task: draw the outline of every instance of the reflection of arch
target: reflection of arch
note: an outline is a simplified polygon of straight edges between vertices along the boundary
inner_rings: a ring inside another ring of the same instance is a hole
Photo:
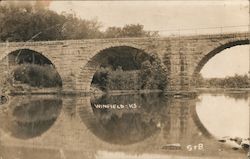
[[[85,97],[77,101],[78,108],[78,114],[80,118],[89,130],[98,138],[108,143],[120,145],[128,145],[138,143],[143,141],[148,138],[152,136],[157,132],[159,132],[159,128],[156,127],[157,123],[153,120],[145,119],[144,116],[135,110],[127,111],[123,112],[117,111],[115,112],[107,110],[97,109],[94,108],[94,104],[91,101],[90,97]]]
[[[60,98],[52,96],[35,96],[29,97],[17,96],[12,98],[8,105],[5,105],[3,109],[7,110],[7,114],[0,114],[0,118],[3,122],[0,127],[4,131],[11,134],[11,136],[22,139],[27,139],[39,136],[46,132],[46,131],[50,129],[57,119],[61,111],[62,105],[62,101]]]
[[[197,113],[196,108],[196,104],[195,107],[190,107],[192,108],[191,112],[192,112],[191,116],[192,114],[192,118],[195,124],[205,137],[210,138],[214,137],[211,135],[211,134],[206,128],[201,121]]]
[[[99,49],[98,49],[88,57],[89,61],[80,68],[80,72],[78,74],[77,80],[76,82],[79,90],[89,91],[90,86],[94,75],[100,65],[102,60],[106,60],[109,50],[116,50],[117,48],[117,54],[119,54],[120,49],[124,49],[122,50],[126,52],[126,49],[130,50],[134,50],[136,53],[140,53],[144,55],[149,57],[152,60],[159,61],[163,70],[167,70],[163,64],[162,64],[160,59],[156,53],[148,51],[143,48],[137,46],[131,45],[113,45],[115,46],[110,46]]]
[[[155,102],[151,102],[136,98],[134,99],[138,101],[137,105],[143,106],[143,108],[131,111],[133,112],[116,110],[94,109],[94,104],[106,104],[119,103],[123,103],[123,100],[119,98],[111,102],[108,100],[112,98],[96,99],[93,102],[89,97],[85,97],[77,101],[77,105],[78,114],[80,118],[89,130],[97,137],[103,141],[114,144],[125,145],[136,143],[140,143],[149,138],[161,130],[166,140],[172,139],[177,143],[176,136],[181,142],[183,137],[186,138],[182,141],[186,142],[194,135],[201,134],[202,136],[198,135],[196,139],[204,138],[213,139],[213,137],[203,124],[199,118],[197,114],[195,105],[196,101],[192,99],[182,99],[186,102],[181,102],[179,99],[169,98],[164,102],[158,103],[161,100],[155,100]],[[122,120],[127,121],[127,123],[131,125],[131,132],[136,132],[142,135],[140,137],[136,137],[133,139],[129,138],[130,133],[128,131],[126,136],[122,136],[123,132],[119,138],[116,136],[121,131],[117,131],[114,128],[120,129],[125,132],[121,126],[124,122],[119,122]],[[135,116],[141,117],[142,124],[149,125],[150,129],[145,126],[145,128],[143,132],[140,131],[140,127],[137,129],[133,129],[133,121],[127,119],[129,113],[133,113],[134,117]],[[183,107],[183,112],[178,110]],[[155,126],[160,123],[160,128]],[[116,133],[116,135],[112,135],[112,133]],[[187,115],[187,108],[189,113]],[[144,121],[149,121],[148,123]],[[178,125],[182,123],[183,125]],[[152,99],[149,101],[153,101]],[[180,134],[176,135],[173,134]]]
[[[244,40],[239,40],[227,42],[223,44],[221,44],[217,47],[214,49],[213,47],[213,49],[208,51],[198,63],[195,68],[193,73],[193,77],[197,77],[196,76],[201,70],[204,66],[211,58],[225,49],[233,47],[239,45],[243,45],[250,44],[250,41],[247,39],[242,39]]]

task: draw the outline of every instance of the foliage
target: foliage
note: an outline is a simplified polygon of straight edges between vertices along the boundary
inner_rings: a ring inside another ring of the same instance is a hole
[[[140,24],[128,24],[130,25],[125,25],[125,26],[121,28],[122,27],[109,27],[105,32],[105,37],[107,38],[111,38],[128,37],[154,37],[159,36],[158,32],[154,32],[144,31],[144,26]]]
[[[110,72],[107,78],[107,90],[135,90],[139,89],[138,78],[138,71],[123,71],[121,67],[116,70],[111,72]]]
[[[27,64],[23,64],[16,68],[15,68],[13,72],[14,80],[23,83],[27,84],[33,87],[60,87],[62,86],[62,82],[60,77],[55,68],[50,65],[45,65]]]
[[[152,37],[159,36],[157,32],[153,32],[145,31],[143,25],[139,24],[129,24],[122,27],[108,27],[105,31],[101,31],[101,24],[97,19],[87,20],[79,18],[74,14],[66,13],[59,14],[53,11],[47,9],[38,3],[32,4],[30,2],[7,1],[3,2],[0,2],[0,41],[33,41],[79,39],[102,38],[116,38],[139,37]],[[103,90],[116,89],[154,89],[158,88],[163,89],[165,85],[163,78],[158,75],[160,69],[154,64],[150,64],[149,68],[143,68],[142,70],[138,71],[142,67],[141,62],[146,58],[138,53],[134,54],[138,56],[130,56],[134,50],[129,50],[129,56],[123,56],[128,52],[123,52],[119,60],[110,56],[109,61],[115,71],[111,71],[109,68],[104,68],[98,71],[93,80],[93,84],[95,84]],[[14,77],[16,81],[38,87],[52,87],[61,85],[60,77],[54,69],[48,65],[22,64],[14,70]],[[149,70],[151,78],[147,77],[153,84],[144,83],[149,81],[141,79],[147,76],[147,72]],[[126,67],[130,71],[119,69],[118,63],[122,61],[122,67]],[[133,73],[132,69],[138,70]],[[131,65],[131,69],[127,67]]]
[[[124,71],[120,66],[119,68],[115,70],[101,68],[94,76],[92,84],[93,84],[97,85],[100,89],[108,91],[109,90],[130,90],[151,89],[155,89],[164,90],[167,84],[166,74],[159,64],[155,61],[151,63],[147,60],[142,63],[142,68],[138,70],[136,70]]]
[[[111,71],[112,70],[107,67],[103,68],[105,67],[101,67],[95,74],[93,78],[92,83],[94,85],[102,90],[106,90],[107,88],[107,84],[108,76]]]
[[[216,88],[250,88],[250,80],[248,76],[246,75],[241,75],[235,74],[234,76],[230,77],[229,76],[224,78],[215,78],[205,79],[200,75],[198,75],[196,85],[196,87]]]
[[[61,16],[52,11],[48,10],[44,10],[33,8],[30,4],[22,5],[17,5],[13,3],[8,3],[5,5],[0,5],[0,41],[25,41],[35,38],[32,40],[52,40],[61,38],[61,30],[57,27],[60,27],[63,23],[66,20],[64,16]],[[40,35],[37,38],[36,35]]]
[[[31,40],[35,41],[52,40],[79,39],[102,38],[112,38],[133,37],[154,36],[158,36],[158,32],[148,32],[143,30],[143,25],[138,24],[134,24],[126,25],[122,28],[116,27],[110,27],[105,31],[100,31],[101,23],[95,19],[91,20],[86,20],[79,18],[74,14],[66,13],[58,14],[41,6],[37,2],[35,6],[30,3],[18,2],[0,2],[0,41],[26,41]]]
[[[141,89],[159,89],[164,90],[167,84],[166,72],[163,70],[160,64],[160,62],[156,61],[151,62],[147,60],[142,63],[142,67],[140,73],[140,81]]]

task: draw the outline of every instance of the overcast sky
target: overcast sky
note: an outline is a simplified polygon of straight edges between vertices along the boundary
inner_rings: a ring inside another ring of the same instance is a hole
[[[238,0],[216,1],[211,1],[136,1],[61,1],[52,1],[49,8],[59,13],[64,11],[69,12],[74,12],[79,17],[83,19],[97,19],[101,22],[104,29],[110,26],[123,26],[126,24],[134,24],[139,23],[144,25],[145,30],[159,30],[162,36],[179,33],[176,31],[168,31],[171,30],[181,30],[180,34],[195,33],[217,33],[221,32],[221,28],[215,29],[195,29],[196,28],[203,28],[231,26],[238,26],[240,27],[226,28],[222,29],[223,32],[234,31],[248,31],[249,20],[248,9],[249,5],[247,0]],[[236,47],[224,51],[227,53],[222,53],[217,55],[207,63],[201,73],[206,77],[221,77],[237,73],[240,74],[244,74],[248,72],[249,58],[249,51],[248,47],[245,46],[241,47]],[[194,29],[186,32],[182,29]]]

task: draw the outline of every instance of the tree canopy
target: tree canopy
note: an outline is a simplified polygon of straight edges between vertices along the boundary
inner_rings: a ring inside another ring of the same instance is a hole
[[[101,31],[102,23],[95,19],[90,20],[82,19],[78,17],[73,13],[63,13],[59,14],[46,8],[42,6],[38,3],[34,4],[21,2],[8,2],[4,3],[0,3],[0,41],[34,41],[55,40],[78,39],[105,38],[113,38],[136,37],[141,37],[158,36],[158,32],[149,32],[144,30],[144,26],[140,24],[129,24],[122,27],[108,27],[105,31]]]

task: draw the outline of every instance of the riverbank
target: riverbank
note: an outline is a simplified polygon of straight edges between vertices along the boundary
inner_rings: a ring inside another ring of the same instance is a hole
[[[36,90],[18,91],[13,91],[8,94],[13,95],[28,95],[26,94],[32,95],[36,95],[51,94],[68,95],[81,95],[85,96],[90,95],[102,95],[106,94],[111,95],[120,95],[133,94],[137,94],[154,93],[160,93],[164,91],[160,90],[113,90],[105,92],[103,91],[91,91],[87,92],[81,91],[63,91],[59,89],[42,89],[40,90]]]
[[[98,96],[106,94],[111,95],[118,95],[137,94],[158,93],[164,93],[165,96],[178,98],[189,97],[194,97],[199,93],[244,93],[249,94],[250,92],[250,88],[196,88],[195,90],[191,91],[170,91],[156,90],[158,89],[152,90],[147,90],[149,89],[141,90],[116,90],[102,91],[99,89],[94,88],[90,89],[91,90],[87,92],[83,91],[78,91],[72,90],[64,91],[60,88],[31,88],[33,89],[29,89],[20,91],[16,91],[12,90],[6,94],[13,95],[42,95],[46,94],[57,95],[70,95],[74,96],[78,95],[83,96],[87,96],[91,95]]]
[[[200,93],[250,93],[250,88],[196,88],[195,90]]]

